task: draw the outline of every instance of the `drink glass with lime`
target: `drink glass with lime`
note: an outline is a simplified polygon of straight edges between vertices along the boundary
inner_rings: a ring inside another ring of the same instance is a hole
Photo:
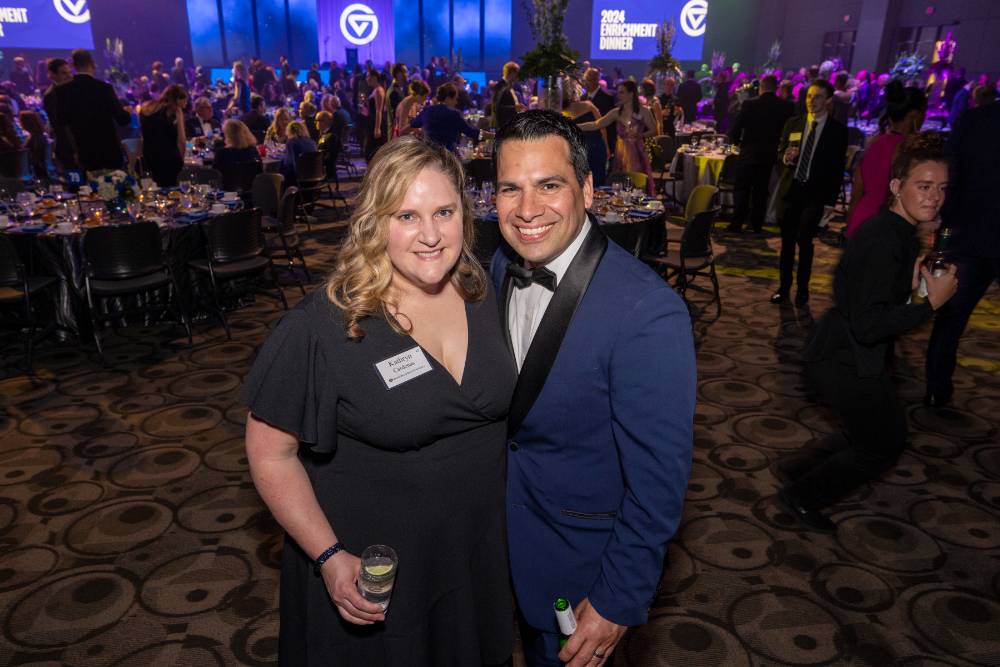
[[[359,591],[366,600],[377,603],[385,611],[389,605],[398,566],[398,557],[396,553],[391,547],[384,545],[371,545],[364,550],[361,556],[361,566],[359,580]]]

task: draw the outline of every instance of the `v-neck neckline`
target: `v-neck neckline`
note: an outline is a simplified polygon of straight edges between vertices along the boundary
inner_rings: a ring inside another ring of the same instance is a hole
[[[466,334],[467,338],[466,343],[465,356],[462,369],[462,380],[460,381],[453,375],[446,365],[422,345],[409,333],[406,334],[407,338],[427,356],[432,364],[436,365],[446,375],[456,388],[461,390],[465,384],[467,377],[467,372],[470,367],[469,363],[469,359],[472,349],[472,327],[470,310],[472,305],[468,302],[465,302],[465,318]]]

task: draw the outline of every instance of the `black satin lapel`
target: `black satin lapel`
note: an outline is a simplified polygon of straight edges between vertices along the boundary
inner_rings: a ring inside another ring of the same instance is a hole
[[[508,310],[512,286],[512,280],[510,275],[505,273],[501,286],[499,298],[500,304],[500,314],[502,329],[508,350],[513,360],[513,350],[511,336],[509,326]]]
[[[593,221],[590,230],[580,249],[559,284],[548,306],[525,358],[514,393],[508,417],[508,434],[515,434],[541,392],[571,321],[607,248],[607,238]]]

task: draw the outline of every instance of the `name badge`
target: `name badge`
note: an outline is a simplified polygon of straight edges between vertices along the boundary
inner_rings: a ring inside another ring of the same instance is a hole
[[[421,348],[417,346],[376,363],[375,368],[379,373],[387,389],[392,389],[433,370],[433,368]]]
[[[789,134],[789,141],[801,141],[802,136],[802,132],[794,132]]]

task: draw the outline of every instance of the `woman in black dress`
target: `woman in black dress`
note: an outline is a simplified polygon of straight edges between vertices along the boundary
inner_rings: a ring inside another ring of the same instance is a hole
[[[926,321],[957,291],[954,265],[943,275],[933,277],[921,263],[917,224],[935,222],[944,201],[948,172],[939,138],[927,133],[908,137],[896,152],[892,165],[891,204],[864,223],[851,238],[834,275],[834,307],[819,320],[805,355],[808,373],[843,421],[843,437],[837,436],[816,452],[778,463],[779,473],[787,483],[778,495],[779,503],[809,527],[830,532],[836,527],[821,511],[866,482],[874,480],[894,464],[906,446],[907,425],[905,413],[898,399],[891,372],[894,341],[901,334]],[[926,283],[926,300],[915,293],[921,275]]]
[[[178,185],[178,175],[182,168],[186,144],[183,110],[187,103],[187,93],[180,85],[172,84],[166,88],[160,97],[145,104],[142,108],[140,116],[140,124],[143,143],[143,158],[144,168],[150,172],[157,185],[161,187],[173,187]]]
[[[374,667],[502,664],[512,655],[512,608],[504,533],[504,470],[507,408],[517,376],[499,325],[495,298],[473,254],[473,219],[462,197],[463,174],[459,161],[442,147],[404,136],[378,151],[363,179],[349,233],[327,287],[310,294],[282,320],[262,349],[242,393],[249,408],[246,443],[252,477],[262,498],[287,533],[282,562],[279,651],[281,664]],[[357,592],[361,552],[371,544],[388,544],[399,554],[398,574],[387,614]]]
[[[365,156],[366,162],[370,162],[378,149],[388,141],[389,133],[388,116],[386,106],[386,94],[377,70],[369,70],[366,75],[366,82],[369,91],[367,99],[368,110],[367,119],[368,123],[365,147]]]

